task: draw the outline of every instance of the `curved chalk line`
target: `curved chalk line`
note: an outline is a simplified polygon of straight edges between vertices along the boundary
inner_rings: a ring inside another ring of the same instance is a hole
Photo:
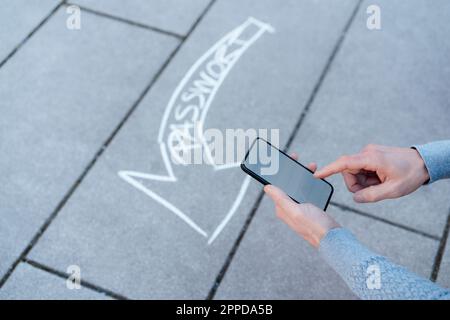
[[[141,191],[171,211],[186,223],[191,228],[204,237],[208,238],[208,233],[204,230],[187,215],[178,208],[154,192],[149,189],[136,179],[153,180],[165,182],[177,182],[176,176],[175,176],[164,139],[164,133],[167,127],[167,123],[172,110],[177,100],[188,82],[198,70],[200,66],[219,49],[224,45],[237,44],[241,47],[234,51],[232,60],[217,80],[205,102],[200,119],[200,126],[202,127],[211,104],[218,90],[230,71],[242,55],[263,33],[276,31],[268,24],[260,21],[250,16],[245,22],[227,34],[208,50],[193,64],[175,89],[166,108],[163,116],[158,134],[158,141],[164,165],[167,171],[167,175],[158,175],[133,171],[128,171],[122,170],[118,172],[119,176],[134,187]],[[230,209],[208,239],[208,245],[212,243],[218,236],[227,224],[234,214],[239,206],[248,188],[251,179],[248,175],[244,180],[240,188],[239,192]],[[207,145],[202,130],[199,135],[207,156],[209,159],[214,171],[236,167],[238,164],[234,163],[221,165],[216,165],[212,159],[211,151]],[[242,40],[237,38],[251,25],[255,25],[260,29],[247,40]]]

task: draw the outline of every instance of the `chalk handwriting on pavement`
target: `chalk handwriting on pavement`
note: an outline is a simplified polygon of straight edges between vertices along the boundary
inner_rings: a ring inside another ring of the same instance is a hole
[[[165,110],[161,123],[158,135],[158,141],[162,158],[167,172],[166,176],[134,171],[119,171],[118,175],[127,182],[171,211],[199,234],[208,239],[208,245],[212,243],[220,233],[234,214],[243,198],[250,182],[250,177],[245,177],[238,194],[227,213],[217,227],[210,234],[202,228],[187,214],[143,184],[138,180],[154,180],[172,183],[177,183],[177,178],[174,173],[170,156],[183,166],[183,159],[179,157],[180,149],[204,148],[206,155],[212,161],[208,162],[216,171],[236,167],[236,164],[228,164],[216,165],[213,160],[209,149],[203,135],[194,133],[196,124],[202,127],[209,109],[218,90],[230,71],[242,55],[266,32],[275,32],[271,26],[250,16],[246,21],[228,33],[198,59],[191,67],[179,83],[172,95]]]

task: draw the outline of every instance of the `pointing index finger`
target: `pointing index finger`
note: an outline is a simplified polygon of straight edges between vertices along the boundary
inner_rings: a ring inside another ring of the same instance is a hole
[[[370,170],[371,165],[370,164],[365,156],[359,154],[357,155],[347,156],[343,156],[321,169],[315,172],[315,177],[320,178],[325,178],[331,175],[342,172],[346,170],[357,170],[366,169]]]

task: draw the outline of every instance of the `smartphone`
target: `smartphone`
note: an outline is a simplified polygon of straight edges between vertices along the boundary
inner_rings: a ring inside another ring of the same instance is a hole
[[[324,210],[327,208],[332,196],[334,189],[330,183],[323,179],[314,178],[312,171],[287,155],[287,154],[273,146],[267,141],[259,137],[251,144],[241,164],[242,170],[260,182],[265,185],[270,184],[277,186],[281,189],[297,203],[311,203]]]

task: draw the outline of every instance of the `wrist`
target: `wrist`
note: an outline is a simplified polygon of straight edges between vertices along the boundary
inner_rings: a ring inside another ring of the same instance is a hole
[[[421,186],[422,185],[427,184],[430,180],[430,176],[424,160],[417,149],[414,147],[410,148],[414,151],[416,159],[417,169],[418,178]]]
[[[329,221],[327,221],[320,230],[315,236],[314,238],[315,238],[312,244],[315,248],[318,248],[323,238],[325,238],[330,231],[337,228],[341,228],[341,227],[335,220],[330,218]]]

